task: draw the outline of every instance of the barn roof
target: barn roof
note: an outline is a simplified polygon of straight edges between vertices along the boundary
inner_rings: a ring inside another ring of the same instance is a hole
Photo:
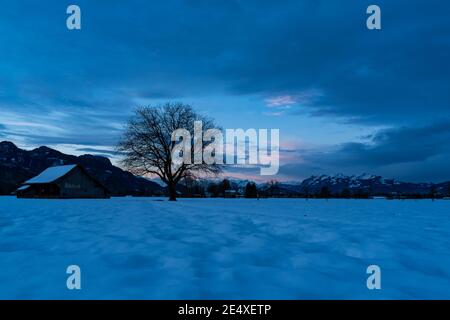
[[[23,191],[29,188],[31,186],[29,185],[24,185],[20,187],[16,190],[19,191]]]
[[[35,177],[25,182],[24,184],[33,184],[50,183],[64,176],[76,167],[78,165],[64,165],[66,166],[61,166],[51,167],[43,171],[42,173]]]

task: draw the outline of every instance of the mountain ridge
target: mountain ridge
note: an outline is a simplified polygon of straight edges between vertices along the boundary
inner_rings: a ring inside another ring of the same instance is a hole
[[[294,184],[279,183],[275,186],[266,184],[259,187],[263,190],[276,187],[279,193],[283,191],[288,194],[299,194],[305,196],[321,195],[336,196],[359,196],[363,197],[368,196],[376,196],[399,195],[416,196],[420,197],[425,196],[446,196],[450,195],[450,182],[434,183],[419,183],[405,182],[394,179],[385,178],[381,176],[364,173],[360,175],[345,175],[341,174],[331,175],[314,175],[301,181],[300,185]]]
[[[88,154],[77,156],[65,154],[49,147],[43,146],[30,150],[23,150],[10,141],[1,141],[0,146],[0,195],[7,195],[12,193],[25,181],[37,175],[49,167],[53,166],[71,164],[80,164],[91,174],[105,185],[111,192],[113,196],[124,196],[129,195],[138,196],[163,195],[165,187],[149,179],[136,176],[113,165],[107,157]],[[376,175],[364,173],[360,175],[346,175],[342,174],[330,175],[315,175],[295,183],[271,182],[257,184],[259,191],[263,194],[274,196],[320,196],[359,197],[383,195],[402,195],[422,197],[450,196],[450,182],[434,183],[419,183],[405,182],[394,179],[389,179]],[[251,180],[226,178],[230,181],[231,188],[242,193],[246,185]],[[208,179],[204,180],[198,181],[205,189],[211,183],[218,183],[220,179]],[[184,191],[183,187],[180,183],[179,190]]]
[[[87,154],[79,156],[69,155],[48,147],[43,146],[30,150],[25,150],[18,147],[13,143],[9,141],[2,141],[0,144],[0,194],[7,195],[13,192],[25,181],[37,175],[49,167],[54,166],[72,164],[77,164],[81,165],[93,176],[105,185],[110,191],[113,196],[122,196],[129,195],[140,196],[157,194],[162,192],[162,188],[157,184],[144,178],[138,177],[113,165],[108,158],[101,156]]]

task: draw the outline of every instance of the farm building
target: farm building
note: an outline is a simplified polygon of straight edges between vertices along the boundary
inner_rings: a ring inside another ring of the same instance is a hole
[[[66,165],[64,166],[50,167],[37,176],[25,182],[16,192],[17,198],[45,198],[49,199],[54,198],[58,199],[83,198],[109,198],[109,192],[101,183],[94,178],[80,165]]]

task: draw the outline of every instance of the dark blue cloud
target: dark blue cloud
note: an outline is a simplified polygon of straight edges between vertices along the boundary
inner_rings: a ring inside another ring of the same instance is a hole
[[[314,88],[322,91],[323,95],[308,107],[313,114],[322,115],[329,114],[381,123],[414,120],[414,113],[420,113],[420,117],[433,117],[436,111],[449,116],[450,91],[448,87],[450,40],[447,15],[450,5],[441,1],[378,1],[382,9],[383,25],[382,31],[368,31],[365,27],[365,10],[369,2],[342,1],[336,2],[300,1],[172,1],[163,2],[127,1],[126,5],[104,1],[79,1],[83,16],[83,29],[79,32],[68,32],[64,25],[66,3],[40,2],[9,2],[1,13],[8,18],[2,24],[2,39],[8,41],[8,50],[2,52],[3,68],[13,72],[14,83],[10,73],[2,73],[1,82],[9,85],[8,94],[0,95],[1,99],[35,102],[38,98],[54,99],[54,103],[87,106],[104,106],[96,95],[103,91],[120,100],[107,107],[124,107],[130,100],[120,98],[141,97],[166,98],[202,94],[206,91],[228,90],[235,94],[262,94],[295,93]]]
[[[280,171],[283,175],[288,176],[304,177],[310,174],[334,174],[338,173],[355,174],[365,172],[412,181],[427,182],[431,181],[442,182],[450,177],[450,169],[448,165],[450,158],[450,149],[447,141],[450,141],[450,122],[444,122],[421,127],[402,127],[394,129],[382,130],[368,137],[366,142],[348,142],[330,149],[320,151],[308,150],[298,151],[298,159],[304,160],[298,163],[284,164]]]
[[[262,0],[203,0],[131,1],[81,0],[75,2],[82,8],[82,31],[68,31],[65,26],[67,2],[21,0],[4,2],[0,14],[0,134],[40,144],[59,144],[114,145],[131,110],[143,101],[205,99],[204,105],[212,104],[232,108],[223,101],[224,97],[236,99],[254,96],[262,98],[284,95],[302,97],[306,92],[313,93],[308,99],[301,99],[286,112],[291,122],[306,115],[370,126],[374,125],[394,128],[376,133],[368,144],[347,142],[327,154],[328,161],[311,157],[302,167],[302,176],[320,170],[332,171],[369,169],[418,178],[425,170],[420,165],[437,165],[448,160],[447,133],[437,122],[446,123],[450,118],[450,25],[448,21],[449,3],[445,1],[376,1],[382,10],[382,31],[370,31],[365,27],[366,9],[372,1]],[[257,127],[262,120],[252,115],[259,112],[260,104],[250,105],[243,99],[238,110],[253,110],[248,125]],[[19,117],[22,124],[25,114],[40,124],[39,130],[25,130],[14,125]],[[426,137],[415,148],[403,135],[410,137]],[[284,171],[298,175],[295,164],[285,164]],[[232,123],[237,116],[231,113],[220,119]],[[63,117],[46,116],[56,111],[67,116]]]

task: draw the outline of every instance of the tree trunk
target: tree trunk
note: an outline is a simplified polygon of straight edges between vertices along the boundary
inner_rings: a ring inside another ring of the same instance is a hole
[[[171,183],[168,183],[169,200],[170,201],[176,201],[176,186],[173,182],[169,182]]]

